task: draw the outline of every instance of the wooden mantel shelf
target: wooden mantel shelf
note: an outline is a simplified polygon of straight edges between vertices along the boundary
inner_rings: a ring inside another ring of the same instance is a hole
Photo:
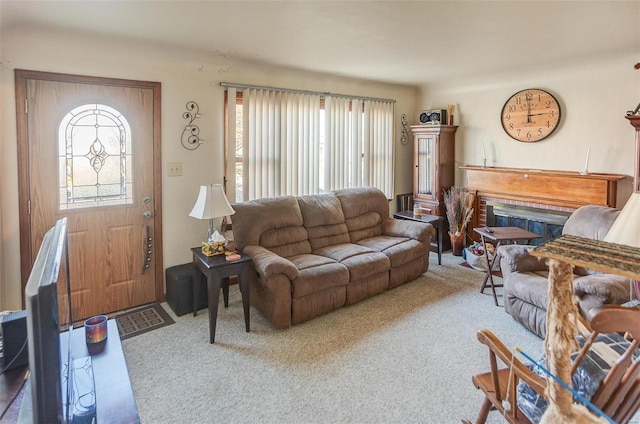
[[[621,174],[601,174],[597,173],[581,174],[579,172],[479,166],[465,165],[459,167],[466,172],[466,185],[467,189],[477,194],[474,208],[477,212],[472,220],[472,225],[485,225],[486,213],[485,200],[490,199],[497,199],[540,208],[561,210],[570,212],[580,207],[588,204],[617,207],[618,182],[629,177]]]
[[[577,172],[530,169],[473,166],[465,165],[460,167],[467,172],[467,189],[486,195],[547,205],[552,205],[574,209],[587,204],[591,204],[616,207],[617,199],[617,182],[626,178],[626,175],[589,173],[584,175]]]

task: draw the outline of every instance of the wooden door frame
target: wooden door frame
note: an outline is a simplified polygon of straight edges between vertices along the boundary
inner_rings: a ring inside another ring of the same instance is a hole
[[[115,86],[148,89],[153,91],[153,148],[154,214],[155,280],[155,297],[158,302],[165,301],[163,271],[162,207],[161,128],[161,83],[155,82],[97,77],[27,70],[15,69],[16,116],[17,130],[18,184],[20,248],[20,260],[22,307],[25,307],[24,291],[32,265],[30,259],[32,250],[31,242],[29,201],[30,197],[29,188],[29,147],[27,141],[27,117],[25,111],[27,88],[26,83],[27,79],[85,84]]]

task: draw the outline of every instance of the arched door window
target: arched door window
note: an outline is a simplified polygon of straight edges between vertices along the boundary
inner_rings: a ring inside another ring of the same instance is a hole
[[[125,117],[118,111],[108,106],[100,104],[86,104],[71,110],[62,120],[59,127],[58,141],[60,210],[68,210],[92,207],[120,205],[133,203],[131,129]]]

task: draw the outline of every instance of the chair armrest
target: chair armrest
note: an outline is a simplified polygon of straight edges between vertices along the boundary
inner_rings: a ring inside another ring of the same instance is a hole
[[[245,246],[243,253],[251,257],[256,271],[261,275],[268,277],[279,274],[283,274],[291,280],[297,278],[299,272],[296,266],[290,261],[285,258],[278,255],[261,246],[251,245],[253,246]]]
[[[431,242],[432,235],[434,230],[432,224],[393,218],[387,218],[382,223],[382,229],[383,235],[390,236],[411,238],[427,244]]]
[[[529,252],[534,246],[520,245],[503,245],[498,248],[497,253],[500,257],[500,262],[502,273],[515,272],[523,272],[544,271],[548,269],[544,258],[541,258],[530,255]]]
[[[529,386],[540,395],[545,396],[546,380],[534,373],[507,349],[500,339],[493,334],[490,330],[486,329],[478,330],[477,338],[481,343],[486,345],[507,367],[513,366],[512,373]]]

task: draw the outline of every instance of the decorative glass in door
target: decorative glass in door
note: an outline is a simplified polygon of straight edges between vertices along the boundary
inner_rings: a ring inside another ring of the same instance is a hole
[[[61,210],[120,205],[133,203],[132,156],[131,130],[126,118],[114,108],[100,104],[85,104],[72,110],[63,118],[59,127],[58,141],[59,205]]]

